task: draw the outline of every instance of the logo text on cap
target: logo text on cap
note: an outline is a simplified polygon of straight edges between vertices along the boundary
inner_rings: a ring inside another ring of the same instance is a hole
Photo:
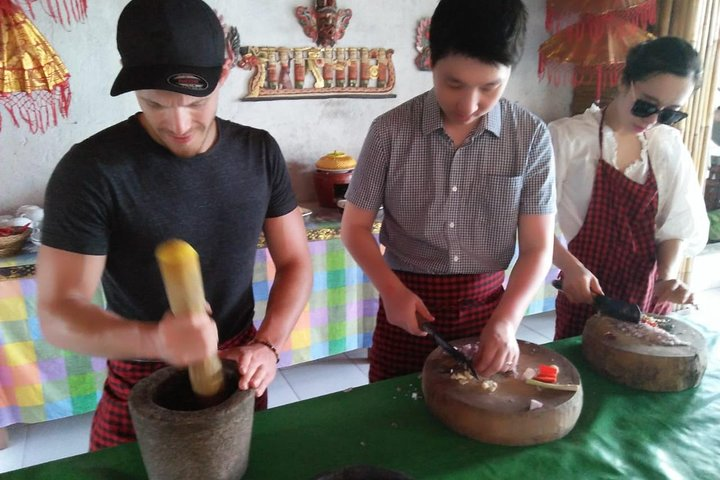
[[[198,91],[206,90],[209,85],[207,80],[200,76],[192,73],[180,73],[178,74],[174,74],[167,78],[167,82],[172,85],[181,88],[189,90]]]

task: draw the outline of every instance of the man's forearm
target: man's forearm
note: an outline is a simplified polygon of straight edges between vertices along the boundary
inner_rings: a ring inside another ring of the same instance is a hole
[[[58,347],[86,355],[99,356],[112,359],[154,359],[158,358],[157,339],[157,323],[128,320],[101,308],[83,299],[59,300],[52,304],[39,304],[39,313],[42,331],[48,342]]]
[[[358,228],[347,231],[343,235],[343,241],[347,249],[355,261],[361,268],[371,281],[381,295],[390,295],[395,290],[399,288],[404,288],[402,283],[394,273],[388,266],[383,257],[378,244],[375,238],[370,231]]]

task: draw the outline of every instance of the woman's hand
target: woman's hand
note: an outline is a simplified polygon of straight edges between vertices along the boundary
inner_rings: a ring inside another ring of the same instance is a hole
[[[654,288],[654,294],[658,302],[671,302],[677,304],[694,304],[694,293],[690,290],[688,285],[681,281],[676,279],[667,279],[665,280],[656,280]]]
[[[578,303],[593,304],[593,294],[604,294],[598,280],[590,270],[581,265],[562,271],[562,293],[566,295],[569,301],[573,303]]]

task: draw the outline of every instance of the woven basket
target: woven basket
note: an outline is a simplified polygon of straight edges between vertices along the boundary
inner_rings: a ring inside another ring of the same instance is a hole
[[[0,257],[8,257],[17,254],[22,248],[25,242],[33,230],[29,228],[20,233],[4,236],[0,236]]]

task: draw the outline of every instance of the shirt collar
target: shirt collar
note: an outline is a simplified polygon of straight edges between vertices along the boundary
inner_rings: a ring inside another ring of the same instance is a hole
[[[443,124],[442,113],[436,97],[434,89],[432,89],[427,92],[423,107],[422,130],[423,134],[425,135],[443,128]]]
[[[480,129],[482,127],[492,133],[497,137],[499,137],[502,129],[502,109],[501,104],[504,99],[500,99],[496,104],[491,111],[482,118],[480,123],[476,132],[480,133],[484,130]],[[485,123],[483,126],[483,120]]]
[[[427,94],[423,107],[422,130],[423,134],[427,134],[443,128],[443,121],[441,109],[436,97],[434,89],[430,89]],[[488,114],[484,115],[480,120],[472,135],[476,135],[480,134],[486,130],[499,137],[501,132],[502,122],[501,106],[502,98]]]

